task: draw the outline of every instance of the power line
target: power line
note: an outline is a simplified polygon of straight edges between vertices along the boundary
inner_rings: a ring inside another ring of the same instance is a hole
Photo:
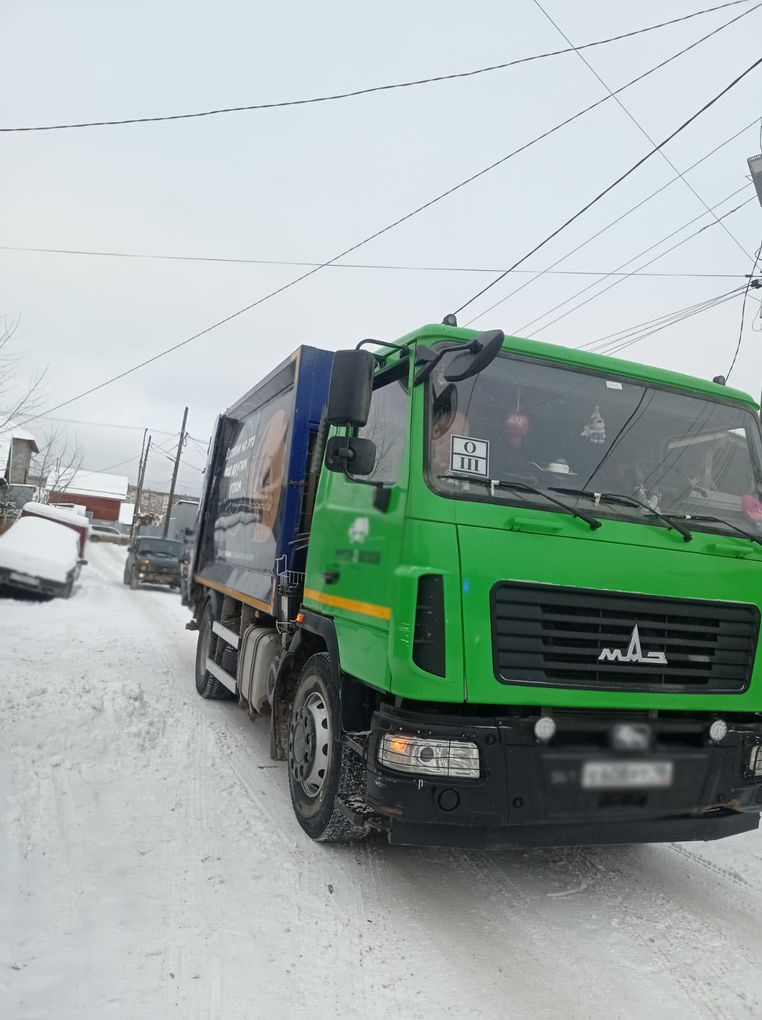
[[[704,225],[638,268],[618,277],[614,282],[550,321],[543,324],[541,329],[546,329],[608,291],[642,269],[645,269],[683,245],[704,231],[716,225],[716,221]],[[559,310],[615,274],[607,273],[597,280],[583,287],[551,308],[525,323],[518,329],[519,333],[536,325]],[[703,218],[706,214],[700,213],[618,265],[616,269],[618,272],[671,239],[685,229]],[[748,182],[719,201],[714,208],[718,208],[730,199],[751,187]],[[753,200],[755,196],[751,196],[748,200],[723,214],[722,218],[729,216]]]
[[[599,353],[614,354],[647,338],[663,329],[714,308],[740,295],[744,288],[739,286],[727,292],[684,307],[605,336],[582,345],[578,345],[577,349],[586,349]]]
[[[677,325],[693,317],[732,301],[739,296],[742,289],[740,288],[713,299],[708,300],[693,307],[689,307],[669,318],[665,321],[632,337],[625,339],[620,343],[606,349],[605,353],[611,356],[615,356],[625,349],[635,345],[663,330],[671,326]]]
[[[298,267],[319,267],[321,263],[312,261],[229,258],[140,253],[31,247],[23,246],[0,245],[0,251],[12,251],[32,253],[133,259],[164,260],[196,262],[245,264]],[[325,267],[329,269],[360,269],[365,270],[488,274],[501,272],[504,267],[447,266],[355,263],[339,263]],[[617,275],[599,270],[554,270],[549,268],[544,270],[528,269],[516,270],[522,274],[543,274],[569,276],[588,276]],[[670,272],[664,273],[641,274],[647,276],[689,278],[740,278],[747,274],[730,273]],[[671,183],[680,178],[676,176]],[[752,124],[756,125],[756,117]]]
[[[84,426],[105,427],[110,428],[125,429],[133,431],[142,431],[147,427],[149,431],[168,436],[176,435],[178,433],[172,433],[166,430],[153,429],[149,426],[138,425],[129,425],[120,423],[93,421],[88,421],[57,417],[45,414],[37,414],[33,418],[27,419],[28,421],[40,419]]]
[[[762,243],[755,253],[751,274],[744,289],[738,339],[730,366],[726,374],[726,380],[729,378],[735,366],[740,350],[742,342],[745,319],[746,306],[749,292],[754,282],[753,278],[762,254]],[[757,281],[757,287],[760,281]]]
[[[685,185],[703,206],[706,211],[713,214],[707,203],[676,165],[664,151],[660,149],[658,154],[678,176]],[[655,145],[656,141],[619,97],[614,96],[616,103],[651,145]],[[534,4],[554,27],[566,42],[573,46],[571,39],[545,9],[538,0],[533,0]],[[612,95],[611,89],[608,84],[587,59],[577,48],[576,54],[601,85]],[[725,224],[720,224],[728,236],[747,258],[752,257]],[[715,216],[715,220],[719,225],[720,221]]]
[[[535,282],[543,276],[552,272],[560,264],[581,250],[675,183],[680,177],[676,175],[668,181],[622,213],[618,215],[557,259],[545,270],[536,271],[533,279],[524,282],[466,322],[467,326],[486,315]],[[683,173],[688,173],[704,162],[722,148],[756,125],[757,117],[717,145],[688,167]],[[609,272],[600,276],[610,276],[616,274]],[[514,272],[530,272],[519,269]],[[637,275],[647,275],[639,271]]]
[[[597,292],[543,325],[541,329],[545,330],[609,291],[624,282],[630,277],[624,276],[614,280],[601,290]],[[715,221],[702,226],[692,233],[683,238],[645,263],[639,268],[646,268],[670,254],[702,233],[716,226]],[[627,265],[662,244],[689,225],[706,214],[701,213],[692,220],[673,231],[661,240],[650,246],[628,260],[622,265]],[[724,213],[721,218],[727,218],[755,200],[753,194],[750,198]],[[569,301],[597,284],[594,283],[576,293]],[[561,302],[556,308],[562,307],[566,302]],[[521,327],[520,332],[531,324]],[[640,270],[633,270],[634,275]]]
[[[617,344],[629,335],[635,335],[642,330],[661,323],[672,316],[704,305],[709,301],[714,301],[725,296],[740,293],[744,287],[737,287],[714,298],[706,299],[672,312],[660,315],[602,336],[577,346],[577,349],[585,349],[593,351],[597,351],[611,344]]]
[[[405,222],[498,167],[593,109],[607,102],[612,96],[606,95],[490,164],[441,193],[330,258],[221,319],[188,337],[127,369],[48,409],[46,415],[114,383],[202,337],[305,280]],[[711,31],[634,78],[615,91],[614,95],[637,83],[717,34],[746,15],[747,11]],[[480,292],[482,293],[519,264],[517,263]],[[25,425],[43,416],[39,414],[28,417],[21,425]],[[543,242],[518,262],[523,262],[547,242]],[[711,104],[732,87],[735,81],[707,105]],[[738,81],[754,68],[756,63],[739,77]]]
[[[142,456],[142,451],[141,454],[136,454],[124,460],[103,468],[100,468],[93,472],[97,474],[102,473],[107,473],[116,468],[140,459]]]
[[[173,121],[202,118],[225,114],[300,106],[337,101],[375,93],[414,87],[445,81],[471,77],[581,50],[595,47],[634,37],[744,3],[748,3],[752,0],[731,0],[725,3],[663,22],[574,47],[569,47],[516,59],[498,64],[465,71],[353,90],[348,92],[291,100],[218,108],[188,113],[42,125],[6,127],[0,128],[0,133],[10,133],[52,131]]]
[[[523,256],[511,267],[498,276],[456,309],[456,314],[467,307],[503,279],[515,268],[524,262],[559,234],[626,179],[664,146],[672,140],[746,77],[762,63],[761,56],[670,134],[638,160],[633,165],[538,244]]]

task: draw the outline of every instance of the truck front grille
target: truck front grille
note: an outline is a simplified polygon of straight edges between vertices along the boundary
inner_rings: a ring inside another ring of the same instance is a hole
[[[748,688],[756,649],[760,614],[756,606],[748,604],[675,599],[607,591],[593,591],[502,581],[492,589],[493,660],[496,678],[503,683],[602,690],[677,693],[741,693]]]

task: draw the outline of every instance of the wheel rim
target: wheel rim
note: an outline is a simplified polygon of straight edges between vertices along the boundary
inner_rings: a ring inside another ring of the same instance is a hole
[[[330,719],[326,700],[320,692],[314,691],[308,695],[305,702],[297,711],[292,722],[289,761],[290,772],[294,780],[300,784],[307,797],[313,799],[319,795],[324,785],[327,775],[330,761],[331,739]]]

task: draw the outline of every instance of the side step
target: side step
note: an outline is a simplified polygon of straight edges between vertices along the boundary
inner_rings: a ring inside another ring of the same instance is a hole
[[[236,694],[236,678],[228,673],[219,665],[209,658],[206,659],[206,669],[211,674],[221,683],[234,694]]]
[[[239,646],[239,635],[215,620],[212,625],[213,632],[225,641],[229,645],[237,650]]]

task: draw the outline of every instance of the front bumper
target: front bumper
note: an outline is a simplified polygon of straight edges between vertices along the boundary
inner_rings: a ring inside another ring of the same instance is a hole
[[[762,722],[726,720],[730,728],[724,739],[715,745],[707,738],[711,718],[666,716],[647,721],[653,737],[648,752],[615,752],[610,745],[611,727],[617,722],[632,721],[632,717],[604,713],[556,714],[557,732],[548,744],[540,744],[533,735],[537,713],[495,718],[448,716],[384,707],[374,714],[368,748],[367,802],[371,811],[387,819],[391,843],[499,848],[714,839],[757,828],[762,807],[762,777],[752,777],[747,767],[753,745],[762,743]],[[378,764],[379,743],[388,731],[475,742],[479,749],[481,778],[468,780],[395,772]],[[632,790],[585,789],[581,782],[582,766],[589,762],[633,761],[671,761],[674,775],[670,787]]]
[[[138,568],[136,571],[137,580],[141,583],[145,583],[174,586],[179,586],[180,582],[180,577],[179,572],[174,572],[163,570],[156,570],[149,568],[142,570]]]
[[[66,595],[69,590],[70,581],[62,582],[55,581],[38,576],[2,568],[0,568],[0,588],[24,592],[49,597],[61,597]]]

